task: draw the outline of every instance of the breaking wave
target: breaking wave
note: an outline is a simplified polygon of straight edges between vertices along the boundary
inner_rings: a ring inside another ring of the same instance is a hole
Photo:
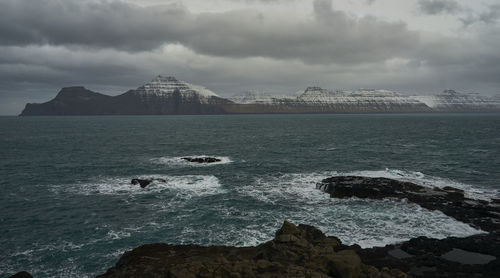
[[[145,188],[140,188],[140,186],[131,184],[131,179],[139,176],[121,177],[110,177],[96,178],[92,181],[68,185],[62,185],[54,186],[53,191],[60,192],[61,190],[70,191],[75,194],[92,195],[100,194],[115,195],[123,194],[130,195],[155,194],[165,191],[175,191],[188,197],[217,194],[222,191],[221,185],[218,178],[212,175],[193,175],[175,176],[153,175],[145,175],[138,178],[158,178],[165,179],[166,182],[154,181]]]
[[[443,238],[451,236],[463,237],[484,232],[447,216],[439,211],[431,211],[423,208],[418,205],[401,200],[388,199],[380,200],[366,200],[357,198],[343,199],[335,199],[315,188],[315,183],[336,173],[309,173],[305,174],[286,174],[282,176],[257,179],[255,183],[238,189],[240,194],[253,198],[256,203],[268,204],[274,207],[275,212],[268,212],[256,211],[257,218],[261,217],[274,225],[265,225],[260,227],[259,234],[253,233],[245,233],[241,241],[245,243],[262,242],[262,233],[272,235],[284,218],[296,223],[302,223],[316,226],[327,234],[337,236],[346,244],[358,244],[363,247],[383,246],[421,236],[436,238]]]
[[[233,162],[230,157],[222,156],[196,155],[187,155],[189,156],[171,157],[164,157],[154,158],[149,161],[153,162],[153,163],[166,165],[172,167],[185,167],[189,166],[194,167],[206,167],[210,166],[228,164]],[[221,161],[209,163],[200,163],[190,162],[183,159],[185,157],[213,157]]]

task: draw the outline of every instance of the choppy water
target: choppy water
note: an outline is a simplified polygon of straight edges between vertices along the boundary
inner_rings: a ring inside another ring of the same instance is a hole
[[[285,219],[317,226],[328,234],[338,236],[346,243],[357,243],[363,246],[379,246],[423,235],[432,237],[465,236],[480,232],[439,212],[425,210],[416,205],[396,200],[372,201],[355,199],[337,200],[315,189],[315,183],[328,176],[350,174],[387,177],[411,181],[428,186],[452,186],[464,189],[470,197],[485,199],[497,196],[500,189],[500,114],[451,114],[447,115],[280,115],[91,117],[38,117],[32,118],[0,117],[0,277],[6,277],[20,270],[26,270],[38,277],[89,277],[101,273],[114,264],[123,252],[139,245],[153,242],[238,245],[242,246],[255,245],[269,240]],[[182,161],[181,156],[207,155],[219,157],[223,161],[212,165],[195,165]],[[144,190],[129,184],[133,177],[160,177],[169,180],[166,184],[155,182]]]

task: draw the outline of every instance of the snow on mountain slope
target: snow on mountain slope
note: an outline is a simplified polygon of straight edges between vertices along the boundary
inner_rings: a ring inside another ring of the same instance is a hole
[[[292,96],[280,95],[273,95],[268,93],[252,91],[247,91],[242,93],[234,95],[228,98],[230,100],[240,104],[273,104],[282,100],[286,99],[292,100],[296,98]]]
[[[195,85],[182,81],[178,80],[174,77],[169,76],[167,77],[159,75],[150,82],[136,89],[134,92],[136,95],[140,95],[143,99],[148,99],[152,97],[171,97],[177,89],[183,99],[189,99],[198,98],[202,103],[207,102],[210,98],[214,97],[221,98],[217,94],[206,88],[201,86]]]
[[[500,109],[500,99],[496,99],[493,97],[482,96],[478,94],[467,94],[459,93],[453,90],[446,90],[436,95],[424,96],[412,96],[412,98],[416,99],[424,103],[430,107],[436,110],[451,110],[455,111],[466,110],[496,110]]]
[[[421,105],[421,103],[417,100],[401,94],[391,91],[385,90],[361,89],[352,92],[346,91],[330,91],[317,87],[310,87],[305,90],[305,92],[296,99],[306,103],[322,105],[339,104],[359,105],[380,104],[388,104]]]

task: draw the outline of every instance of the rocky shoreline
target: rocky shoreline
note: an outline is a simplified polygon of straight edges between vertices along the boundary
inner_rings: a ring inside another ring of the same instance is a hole
[[[325,179],[316,185],[316,188],[328,193],[332,198],[348,198],[353,197],[375,199],[390,198],[405,199],[429,210],[438,210],[449,216],[489,233],[462,238],[451,237],[439,240],[425,237],[414,238],[406,242],[380,247],[362,249],[358,246],[352,246],[348,248],[356,251],[364,263],[378,267],[390,267],[399,269],[415,277],[499,277],[500,271],[500,200],[496,199],[489,201],[467,198],[462,190],[450,187],[439,188],[435,187],[425,187],[413,183],[384,178],[375,178],[355,176],[340,176]]]
[[[121,277],[298,277],[386,278],[397,277],[498,277],[500,270],[500,200],[483,201],[467,198],[461,190],[449,187],[441,188],[424,187],[416,184],[383,178],[374,178],[351,176],[327,178],[317,184],[317,188],[335,198],[348,198],[352,197],[376,199],[389,198],[406,199],[430,210],[439,210],[447,215],[484,231],[485,233],[462,238],[451,237],[443,239],[433,239],[425,237],[418,237],[405,242],[388,245],[384,247],[363,248],[357,245],[344,245],[337,237],[324,235],[321,231],[312,226],[301,224],[297,226],[286,221],[276,233],[274,239],[254,247],[209,246],[187,245],[151,244],[143,245],[123,254],[114,267],[98,277],[102,278]]]

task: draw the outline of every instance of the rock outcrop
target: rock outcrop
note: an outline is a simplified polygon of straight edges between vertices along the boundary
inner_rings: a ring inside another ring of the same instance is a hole
[[[141,188],[145,188],[146,187],[150,184],[155,181],[164,183],[168,181],[166,179],[158,178],[151,178],[145,179],[135,178],[131,180],[131,184],[136,185],[140,185]]]
[[[489,232],[464,238],[433,239],[424,237],[415,238],[405,242],[379,247],[363,249],[357,245],[348,246],[342,244],[338,238],[325,235],[316,228],[306,225],[295,225],[286,221],[276,233],[274,239],[254,247],[211,246],[155,244],[144,245],[125,253],[113,267],[98,277],[313,277],[372,278],[407,277],[479,277],[496,278],[500,272],[500,232],[498,224],[500,215],[498,199],[490,202],[475,200],[465,197],[463,191],[452,188],[429,188],[406,182],[383,178],[374,178],[351,176],[328,178],[317,184],[317,188],[322,190],[337,198],[355,197],[376,199],[385,198],[405,198],[431,210],[438,209],[448,215]]]
[[[141,246],[124,254],[115,265],[104,274],[97,277],[180,277],[184,278],[199,277],[314,277],[320,278],[325,277],[359,278],[366,277],[396,277],[403,278],[409,276],[396,269],[383,268],[379,269],[363,264],[355,251],[349,249],[342,245],[339,239],[326,236],[316,228],[306,225],[295,225],[285,221],[282,227],[277,231],[274,239],[270,241],[255,247],[243,247],[213,246],[206,247],[194,245],[177,246],[165,244],[150,244]]]
[[[354,250],[360,257],[363,263],[377,267],[382,267],[397,268],[414,277],[448,277],[459,278],[480,277],[497,278],[500,271],[500,233],[498,231],[487,234],[476,235],[464,238],[459,238],[453,237],[442,239],[435,239],[424,237],[415,238],[403,243],[388,245],[384,247],[378,247],[362,249],[357,246],[352,246],[348,248]]]
[[[219,162],[222,160],[217,158],[211,157],[182,157],[182,159],[189,162],[200,163],[212,163]]]
[[[500,202],[494,200],[490,202],[467,198],[462,190],[450,187],[439,188],[435,187],[433,188],[421,186],[413,183],[384,178],[376,178],[353,176],[339,176],[325,179],[315,186],[319,189],[330,194],[331,197],[340,198],[346,198],[353,197],[374,199],[391,198],[406,199],[423,207],[430,210],[438,210],[451,217],[485,231],[496,231],[500,230]]]
[[[329,193],[331,197],[340,198],[356,197],[373,199],[390,198],[406,199],[430,210],[439,210],[449,216],[488,232],[488,234],[481,234],[463,238],[452,237],[444,239],[434,239],[423,237],[412,239],[406,242],[379,247],[363,249],[355,245],[347,248],[356,251],[363,263],[377,267],[384,267],[397,268],[415,277],[497,277],[500,272],[500,203],[497,199],[490,202],[466,198],[462,190],[450,187],[440,188],[428,188],[408,182],[404,182],[385,178],[376,178],[353,176],[341,176],[328,178],[317,184],[317,188]]]

